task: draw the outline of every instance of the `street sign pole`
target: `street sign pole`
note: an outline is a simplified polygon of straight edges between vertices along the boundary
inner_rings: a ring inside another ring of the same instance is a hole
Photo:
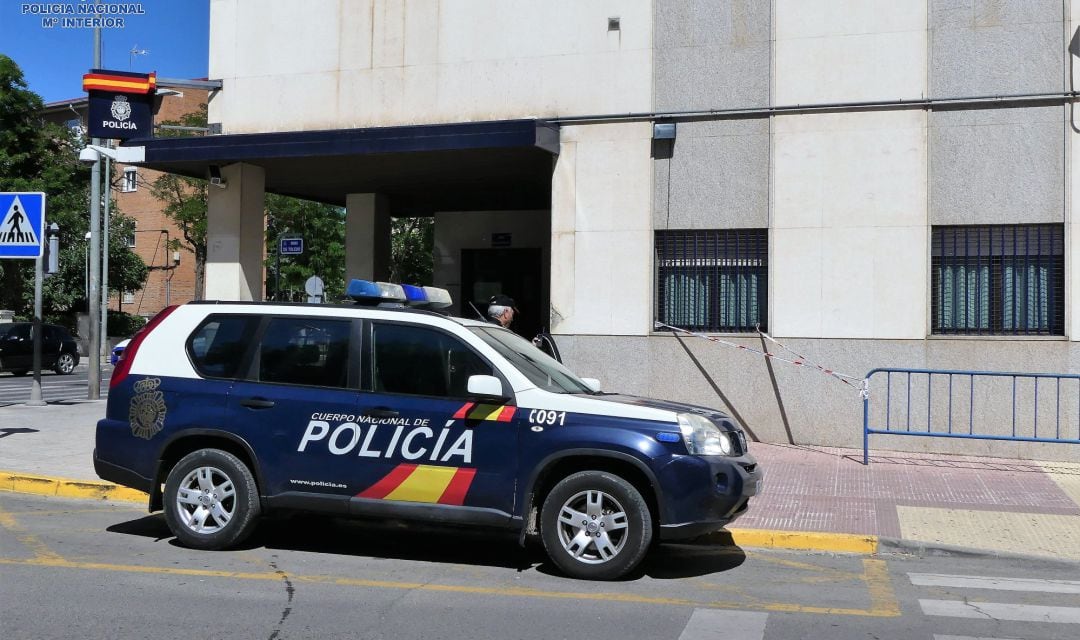
[[[43,406],[47,403],[43,401],[41,384],[42,336],[43,327],[42,323],[43,305],[42,299],[44,259],[40,256],[35,259],[34,267],[35,277],[34,300],[34,313],[32,329],[33,333],[33,379],[30,398],[26,405],[31,406]]]
[[[101,333],[100,320],[100,295],[99,291],[100,271],[100,232],[101,226],[100,205],[101,155],[99,154],[93,166],[91,174],[90,215],[90,244],[89,249],[90,259],[89,294],[89,327],[90,331],[88,353],[89,360],[88,389],[87,398],[93,401],[100,398]],[[94,28],[94,69],[101,67],[101,37],[100,28]],[[92,138],[92,145],[101,146],[101,138]]]

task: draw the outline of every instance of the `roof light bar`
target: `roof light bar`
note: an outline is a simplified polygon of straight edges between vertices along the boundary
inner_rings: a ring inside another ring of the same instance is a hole
[[[448,307],[453,303],[449,293],[446,289],[427,286],[422,287],[427,299],[427,307],[433,309],[440,309]]]
[[[452,302],[449,292],[445,289],[426,286],[402,285],[385,282],[376,282],[354,279],[349,282],[346,293],[347,297],[360,304],[384,306],[405,306],[426,309],[440,309],[450,306]]]

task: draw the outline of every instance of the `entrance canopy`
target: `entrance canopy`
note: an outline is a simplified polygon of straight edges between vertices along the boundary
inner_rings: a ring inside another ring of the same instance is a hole
[[[551,175],[560,144],[557,126],[538,120],[499,121],[336,130],[200,136],[202,137],[134,139],[124,145],[145,147],[145,161],[139,166],[192,177],[207,178],[213,168],[241,162],[262,167],[265,172],[265,191],[343,206],[349,193],[380,193],[389,197],[393,215],[426,215],[437,211],[550,209]]]

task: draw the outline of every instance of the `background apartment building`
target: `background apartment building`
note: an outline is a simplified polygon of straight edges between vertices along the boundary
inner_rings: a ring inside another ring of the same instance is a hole
[[[172,248],[175,240],[185,241],[176,226],[163,212],[163,204],[151,195],[151,186],[161,172],[145,167],[112,163],[110,179],[112,199],[119,212],[135,221],[135,232],[126,238],[127,244],[148,266],[149,273],[144,287],[138,291],[128,291],[110,296],[109,309],[149,318],[169,304],[180,304],[195,299],[195,273],[193,256],[188,250]],[[183,91],[163,90],[154,122],[179,121],[184,115],[198,111],[207,100],[207,91],[184,89]],[[45,116],[49,121],[85,132],[88,102],[86,97],[46,104]]]
[[[385,268],[388,215],[435,215],[436,282],[468,302],[500,289],[525,302],[525,315],[555,334],[565,359],[579,373],[599,377],[608,389],[729,408],[758,439],[853,446],[861,443],[862,405],[857,391],[817,372],[657,329],[657,321],[701,331],[747,347],[776,349],[756,334],[757,326],[817,362],[858,377],[876,366],[1066,372],[1080,370],[1080,266],[1074,256],[1078,235],[1072,190],[1077,177],[1072,89],[1080,3],[1055,0],[630,0],[332,1],[308,3],[300,12],[288,1],[215,0],[211,5],[210,77],[223,83],[210,102],[210,120],[223,130],[196,150],[158,141],[147,145],[147,165],[194,175],[220,163],[231,189],[210,192],[210,234],[221,239],[208,264],[208,297],[258,297],[261,266],[255,247],[261,193],[275,190],[347,206],[348,276],[379,276]],[[874,446],[1053,458],[1077,455],[1054,445],[880,438]],[[519,129],[525,121],[536,131],[527,151],[469,142],[492,122]],[[1058,397],[1061,410],[1077,416],[1080,393],[1075,388]]]

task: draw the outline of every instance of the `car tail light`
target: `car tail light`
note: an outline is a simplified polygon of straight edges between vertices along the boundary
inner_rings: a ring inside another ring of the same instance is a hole
[[[148,322],[143,328],[136,332],[123,352],[113,372],[110,382],[110,388],[114,387],[127,377],[133,360],[139,347],[148,334],[179,306],[173,305],[163,309]]]

